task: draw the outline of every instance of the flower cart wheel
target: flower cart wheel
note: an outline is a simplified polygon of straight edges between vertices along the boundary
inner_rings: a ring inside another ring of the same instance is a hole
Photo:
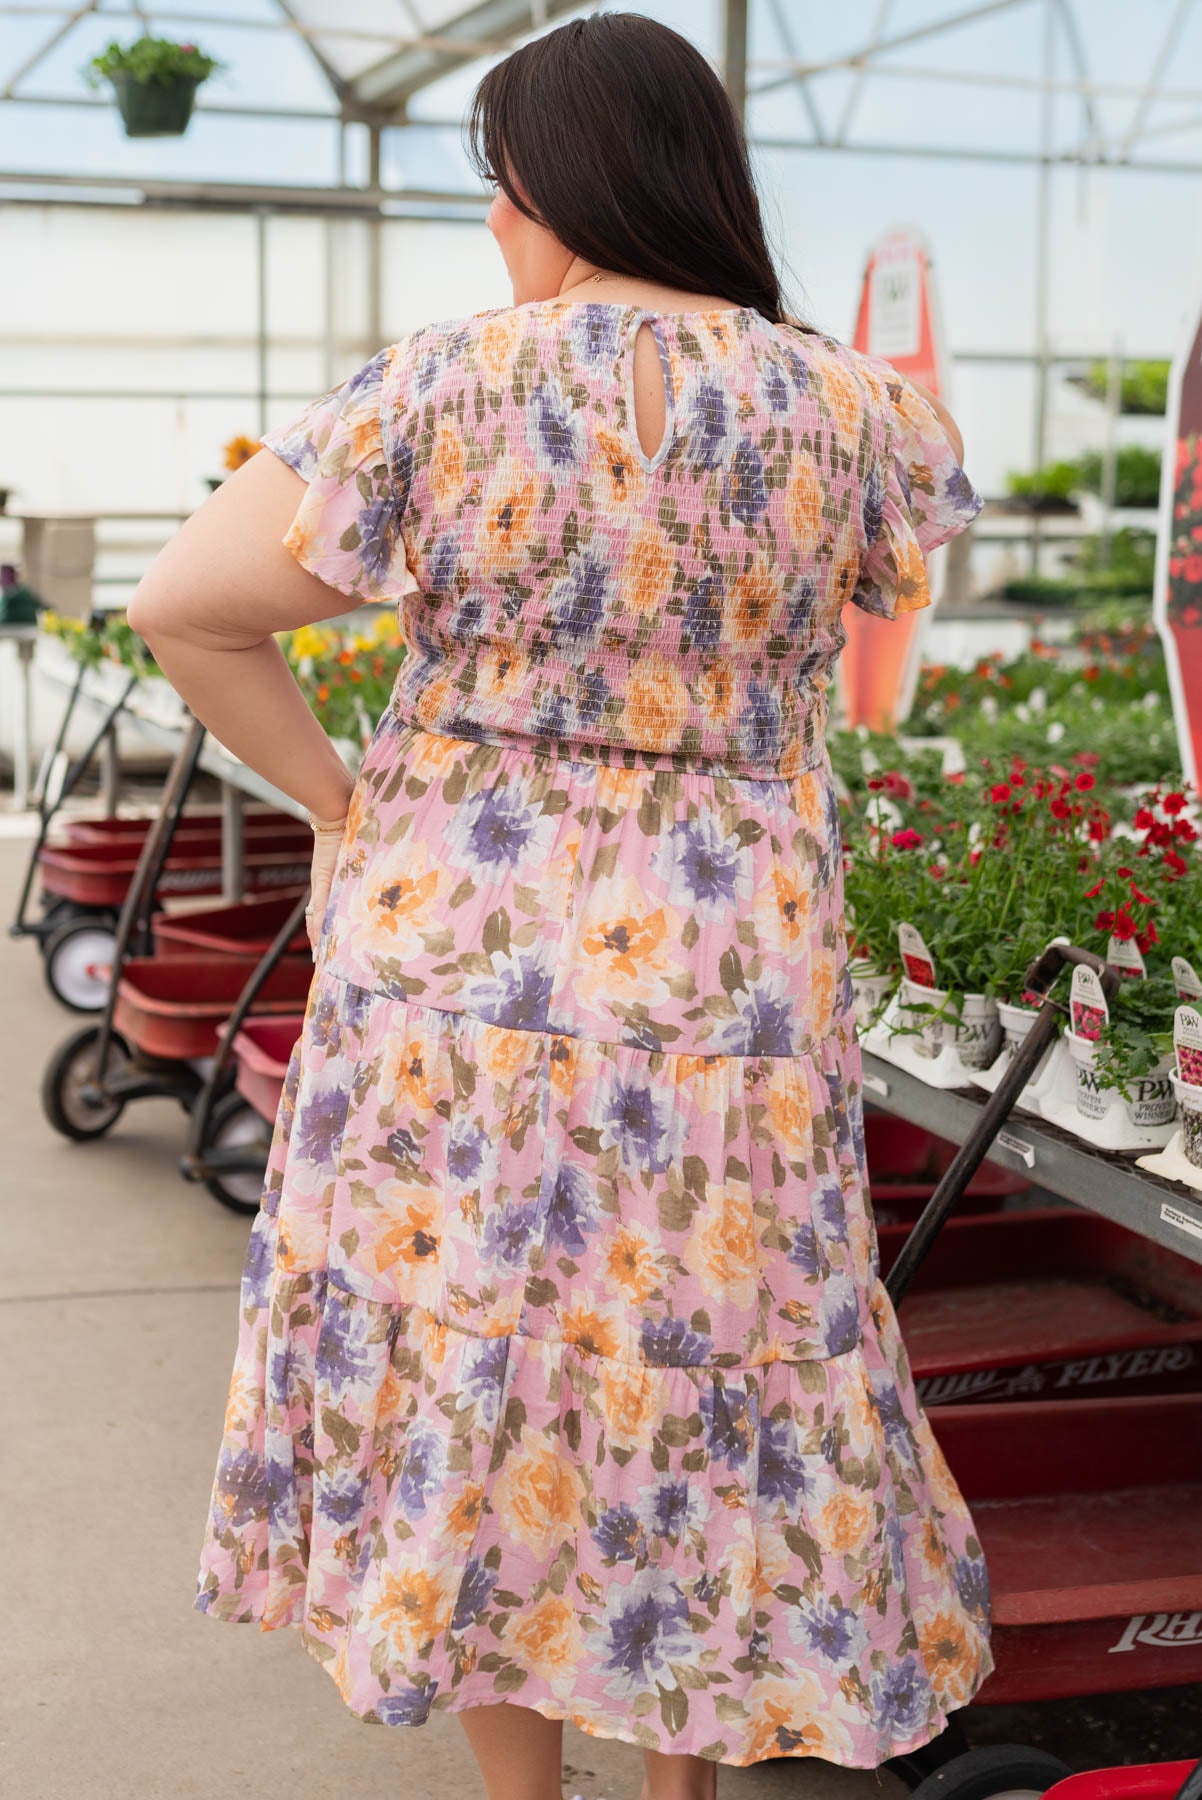
[[[913,1800],[1035,1800],[1054,1784],[1073,1773],[1065,1763],[1048,1752],[1022,1745],[1003,1744],[976,1748],[953,1758],[928,1775],[911,1790]]]
[[[44,975],[50,991],[63,1005],[76,1012],[97,1012],[103,1009],[108,996],[116,947],[116,927],[108,918],[92,916],[70,920],[53,931],[44,947]]]
[[[257,1212],[261,1201],[271,1141],[271,1127],[234,1089],[220,1096],[213,1106],[204,1143],[200,1152],[201,1161],[213,1151],[242,1152],[256,1159],[255,1170],[214,1172],[203,1177],[205,1188],[222,1204],[239,1213],[248,1214]]]
[[[124,1109],[125,1099],[117,1097],[96,1106],[85,1101],[81,1090],[95,1079],[100,1026],[89,1025],[66,1040],[53,1055],[44,1072],[41,1092],[43,1111],[50,1125],[63,1136],[76,1141],[87,1141],[104,1135],[117,1121]],[[112,1033],[106,1065],[109,1074],[130,1060],[130,1049],[120,1034]]]

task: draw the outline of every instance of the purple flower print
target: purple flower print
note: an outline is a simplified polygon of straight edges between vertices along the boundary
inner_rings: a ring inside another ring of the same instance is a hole
[[[723,621],[723,589],[720,575],[707,573],[694,583],[687,598],[682,625],[682,647],[686,650],[710,649],[718,645],[721,640]]]
[[[574,1258],[583,1255],[587,1247],[587,1239],[596,1229],[600,1219],[597,1196],[588,1173],[580,1166],[566,1162],[560,1165],[547,1209],[545,1230],[548,1247],[559,1248]]]
[[[798,1220],[794,1229],[791,1243],[787,1255],[787,1260],[808,1275],[818,1275],[820,1264],[815,1228],[811,1219]]]
[[[456,577],[459,567],[461,544],[458,535],[445,532],[437,541],[426,561],[426,592],[432,596],[452,597],[456,590]],[[484,609],[482,600],[476,596],[465,597],[463,605],[456,615],[453,629],[457,637],[467,636],[480,625]]]
[[[691,411],[689,439],[689,461],[695,469],[710,470],[719,466],[728,430],[729,406],[727,395],[720,386],[703,381],[697,387]]]
[[[581,427],[576,411],[562,391],[549,381],[544,380],[535,388],[529,403],[528,442],[539,466],[559,470],[568,470],[578,461],[581,449]]]
[[[407,1519],[412,1520],[425,1514],[429,1497],[439,1492],[445,1480],[447,1471],[447,1448],[445,1439],[438,1432],[422,1427],[414,1427],[406,1438],[403,1462],[396,1490],[397,1500]]]
[[[334,1153],[344,1127],[350,1096],[346,1086],[336,1086],[309,1094],[297,1114],[294,1126],[294,1142],[297,1154],[308,1161],[327,1161]]]
[[[759,1423],[759,1395],[754,1387],[746,1389],[735,1386],[714,1384],[700,1395],[700,1411],[706,1433],[706,1443],[711,1457],[737,1470],[745,1467],[755,1449]]]
[[[314,1507],[320,1518],[340,1531],[356,1523],[361,1519],[369,1485],[368,1477],[363,1472],[342,1468],[329,1475],[323,1474],[316,1479],[314,1485]]]
[[[977,1617],[983,1618],[987,1616],[990,1608],[991,1590],[987,1564],[983,1556],[974,1557],[962,1556],[956,1558],[953,1567],[953,1575],[957,1592],[965,1609]]]
[[[373,581],[380,583],[388,573],[393,561],[398,539],[398,526],[394,496],[390,493],[369,503],[358,515],[358,527],[360,539],[360,559],[364,568]]]
[[[769,364],[763,379],[762,389],[765,400],[770,411],[781,412],[786,410],[790,402],[790,390],[779,365],[774,362]]]
[[[374,1368],[373,1354],[367,1343],[367,1313],[351,1295],[344,1295],[332,1288],[328,1294],[316,1354],[317,1375],[329,1384],[335,1396],[340,1396],[347,1386],[368,1379]]]
[[[822,1312],[826,1333],[827,1354],[836,1357],[853,1348],[861,1341],[862,1327],[858,1292],[850,1276],[840,1273],[833,1273],[828,1277],[823,1289]]]
[[[518,1269],[527,1264],[538,1218],[536,1206],[510,1202],[501,1207],[494,1207],[486,1217],[482,1239],[482,1251],[490,1262],[511,1269]]]
[[[437,1683],[432,1683],[429,1689],[425,1691],[409,1687],[394,1688],[375,1701],[374,1712],[385,1726],[416,1726],[424,1723],[428,1718]]]
[[[630,1505],[624,1503],[608,1507],[590,1532],[604,1560],[611,1562],[635,1561],[643,1559],[647,1553],[643,1523]]]
[[[817,598],[817,588],[813,577],[806,575],[795,581],[790,588],[785,618],[785,630],[792,639],[798,637],[807,630]],[[810,661],[810,667],[799,665],[795,683],[799,690],[804,690],[809,675],[820,659],[815,655]]]
[[[256,1215],[252,1226],[242,1272],[240,1302],[242,1309],[267,1305],[275,1259],[276,1236],[271,1217],[265,1210],[260,1210]]]
[[[473,984],[465,995],[469,1008],[476,1017],[511,1029],[547,1030],[553,972],[543,966],[541,959],[546,953],[545,948],[505,964],[494,979]]]
[[[757,1492],[762,1499],[785,1502],[791,1517],[799,1512],[801,1499],[813,1490],[813,1477],[800,1450],[799,1435],[793,1420],[789,1418],[763,1420],[760,1431]]]
[[[565,739],[571,736],[571,705],[564,694],[549,694],[541,699],[534,717],[534,728],[537,734],[556,739]]]
[[[576,705],[577,714],[583,723],[592,724],[601,714],[612,693],[601,673],[594,669],[586,669],[577,673],[578,687]]]
[[[748,685],[749,701],[738,716],[739,740],[748,757],[774,763],[780,755],[782,714],[779,696],[763,682],[752,679]]]
[[[475,1404],[477,1423],[486,1427],[493,1426],[499,1414],[501,1391],[508,1362],[509,1344],[506,1338],[482,1338],[468,1341],[461,1367],[459,1389],[460,1405]]]
[[[745,525],[753,524],[767,506],[768,492],[764,479],[762,457],[754,445],[744,438],[739,444],[726,475],[724,486],[725,502],[733,516]]]
[[[885,494],[884,474],[879,465],[873,465],[865,479],[861,497],[861,513],[865,544],[870,548],[875,542],[882,526]]]
[[[791,1628],[791,1635],[828,1669],[846,1670],[857,1665],[868,1647],[868,1631],[861,1616],[835,1599],[822,1594],[815,1601],[801,1604],[797,1621]]]
[[[623,1167],[633,1175],[647,1171],[659,1173],[667,1169],[683,1150],[683,1117],[670,1089],[654,1087],[651,1083],[636,1076],[627,1082],[614,1077],[608,1096],[608,1106],[602,1117],[603,1129],[610,1142],[616,1142]]]
[[[970,521],[976,517],[983,505],[983,498],[973,487],[963,469],[957,465],[950,470],[945,480],[945,494],[956,510],[957,517]]]
[[[585,644],[593,637],[612,605],[612,586],[606,564],[586,551],[571,556],[569,570],[551,591],[549,603],[554,640],[566,640],[573,645]]]
[[[576,315],[570,324],[570,334],[573,347],[582,360],[591,364],[602,363],[615,357],[618,353],[621,316],[618,311],[595,303],[586,303],[574,308]]]
[[[640,1516],[647,1531],[672,1543],[680,1542],[689,1531],[699,1527],[704,1520],[706,1509],[703,1494],[686,1479],[675,1480],[667,1479],[640,1491]]]
[[[682,1319],[666,1318],[659,1320],[643,1319],[641,1336],[643,1356],[646,1362],[655,1366],[680,1367],[700,1365],[708,1362],[712,1354],[712,1342],[708,1336],[695,1330]]]
[[[796,999],[779,976],[773,976],[733,994],[732,998],[737,1009],[737,1016],[723,1024],[717,1035],[717,1044],[723,1053],[738,1055],[786,1056],[797,1053]],[[809,1020],[805,1014],[802,1024],[808,1028]]]
[[[694,909],[701,918],[726,920],[746,885],[747,857],[738,840],[725,834],[718,818],[708,812],[695,819],[677,821],[661,839],[651,857],[651,869],[666,886],[671,904]]]
[[[659,1569],[648,1568],[636,1572],[627,1584],[611,1587],[607,1599],[605,1667],[616,1677],[607,1688],[612,1695],[630,1697],[656,1688],[677,1686],[670,1664],[674,1661],[695,1663],[696,1642],[688,1622],[688,1601],[674,1578]]]
[[[487,1567],[479,1557],[471,1557],[467,1563],[453,1614],[451,1629],[455,1632],[462,1632],[477,1620],[488,1605],[498,1579],[497,1570]]]
[[[890,1663],[882,1670],[874,1674],[872,1681],[872,1696],[875,1712],[875,1722],[882,1733],[905,1739],[911,1737],[928,1723],[932,1698],[930,1684],[917,1657],[911,1654]]]
[[[215,1525],[220,1532],[228,1526],[241,1527],[263,1516],[267,1498],[266,1472],[263,1458],[254,1450],[246,1449],[235,1452],[223,1451],[220,1455],[215,1486],[213,1515]]]
[[[492,1143],[487,1132],[477,1120],[461,1117],[455,1121],[447,1140],[446,1161],[447,1176],[452,1183],[469,1189],[479,1185],[493,1166],[495,1159]]]
[[[464,800],[451,816],[445,842],[450,861],[468,868],[472,874],[497,881],[518,870],[526,858],[539,855],[546,849],[553,826],[537,806],[526,800],[518,788],[498,786]]]

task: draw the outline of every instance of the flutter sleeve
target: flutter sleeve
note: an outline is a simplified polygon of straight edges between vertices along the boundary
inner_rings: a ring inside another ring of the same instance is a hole
[[[867,543],[852,601],[866,612],[889,619],[931,604],[924,557],[965,529],[981,510],[983,500],[966,477],[939,416],[918,391],[883,359],[860,355],[857,360],[870,371],[881,394],[883,437],[881,460],[864,485],[864,524]]]
[[[399,473],[390,467],[383,420],[396,353],[396,345],[379,353],[341,385],[310,403],[295,419],[262,438],[262,444],[301,475],[308,484],[283,542],[303,567],[354,601],[396,601],[405,589],[414,585],[406,566],[400,522],[405,496]]]

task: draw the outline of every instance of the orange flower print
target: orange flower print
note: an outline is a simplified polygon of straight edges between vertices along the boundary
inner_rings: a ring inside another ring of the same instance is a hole
[[[484,565],[489,568],[506,568],[518,562],[524,553],[538,498],[539,485],[532,477],[516,488],[498,496],[485,516],[483,541],[480,547]]]
[[[376,1268],[380,1274],[403,1270],[432,1267],[437,1264],[439,1256],[439,1206],[433,1197],[421,1196],[404,1203],[404,1211],[393,1217],[387,1228],[376,1239],[373,1246]]]
[[[620,1227],[609,1240],[605,1252],[605,1268],[609,1278],[627,1300],[635,1304],[642,1304],[659,1286],[664,1274],[659,1261],[659,1247],[646,1228],[633,1221]]]
[[[433,446],[431,465],[431,483],[438,505],[450,511],[457,507],[463,496],[466,468],[462,434],[456,419],[444,417],[439,422]]]
[[[600,1409],[608,1441],[631,1450],[649,1450],[668,1404],[663,1370],[632,1362],[615,1360],[602,1363],[600,1373]]]
[[[585,1655],[585,1644],[576,1607],[566,1598],[549,1591],[526,1612],[512,1634],[513,1643],[536,1674],[549,1683],[573,1674]]]
[[[573,1464],[560,1454],[557,1440],[550,1440],[527,1425],[522,1429],[520,1441],[510,1448],[494,1482],[492,1505],[505,1532],[537,1555],[544,1554],[549,1545],[572,1533],[580,1524],[580,1481]]]
[[[470,1541],[478,1529],[483,1512],[484,1487],[481,1483],[467,1482],[448,1509],[448,1522],[453,1535],[461,1540]]]
[[[737,691],[737,667],[734,658],[716,658],[709,663],[698,679],[696,693],[698,702],[717,724],[727,724],[732,718]]]
[[[931,603],[925,563],[921,549],[916,540],[911,538],[898,557],[896,581],[897,587],[896,610],[899,614],[919,609]]]
[[[773,884],[782,927],[786,938],[792,941],[800,940],[806,933],[810,903],[810,887],[801,871],[775,865],[773,871]]]
[[[783,575],[764,559],[757,557],[746,570],[740,572],[729,584],[729,617],[732,636],[736,642],[759,646],[773,634],[778,625],[783,591]]]
[[[684,1255],[685,1266],[699,1278],[707,1293],[733,1307],[752,1306],[756,1290],[758,1249],[749,1184],[728,1176],[698,1216],[696,1226],[686,1245]]]
[[[822,486],[815,467],[809,458],[799,456],[793,458],[784,496],[784,511],[789,533],[789,550],[799,567],[811,562],[824,531]]]
[[[599,426],[595,434],[602,477],[599,483],[603,504],[612,507],[623,507],[630,498],[636,479],[636,464],[632,450],[624,440],[608,429]]]
[[[652,655],[641,661],[628,682],[626,712],[632,742],[651,748],[675,745],[688,712],[688,693],[678,669],[660,655]]]
[[[623,569],[622,590],[628,606],[634,612],[657,613],[671,594],[675,557],[673,548],[656,523],[648,523],[641,528],[634,538],[626,557]]]
[[[378,1090],[383,1104],[405,1113],[424,1113],[434,1109],[438,1097],[430,1085],[429,1074],[438,1055],[427,1037],[417,1034],[403,1037],[387,1047],[382,1058],[378,1081]]]
[[[476,363],[487,384],[494,389],[502,388],[509,377],[520,330],[520,322],[516,314],[510,312],[484,320],[476,337]]]
[[[963,1615],[949,1608],[930,1613],[920,1612],[916,1619],[920,1654],[938,1693],[952,1706],[961,1705],[971,1696],[976,1660],[970,1646]]]
[[[621,1347],[617,1322],[611,1311],[598,1303],[589,1294],[580,1294],[562,1313],[562,1328],[564,1340],[590,1356],[611,1357],[618,1355]]]
[[[581,943],[587,955],[596,959],[598,978],[613,977],[623,986],[629,983],[643,986],[649,976],[669,971],[668,948],[671,932],[668,916],[662,907],[647,915],[639,904],[640,889],[633,883],[624,885],[619,894],[610,895],[608,888],[603,897],[617,908],[603,919],[597,918],[595,911],[587,929],[581,933]],[[620,910],[626,905],[631,911]]]
[[[822,1542],[837,1556],[855,1553],[863,1548],[868,1539],[874,1517],[874,1510],[869,1500],[862,1494],[850,1488],[841,1488],[830,1497],[817,1515],[817,1522]]]
[[[359,1606],[374,1639],[386,1643],[395,1659],[412,1664],[425,1655],[435,1639],[449,1624],[452,1602],[440,1571],[429,1568],[425,1559],[398,1554],[379,1569],[375,1591],[370,1598],[365,1595]]]

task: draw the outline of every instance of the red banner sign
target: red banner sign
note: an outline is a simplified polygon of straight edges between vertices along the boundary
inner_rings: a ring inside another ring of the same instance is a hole
[[[1182,767],[1189,781],[1196,785],[1202,762],[1202,317],[1191,324],[1186,344],[1175,360],[1169,384],[1166,443],[1163,457],[1153,616],[1165,647]]]

